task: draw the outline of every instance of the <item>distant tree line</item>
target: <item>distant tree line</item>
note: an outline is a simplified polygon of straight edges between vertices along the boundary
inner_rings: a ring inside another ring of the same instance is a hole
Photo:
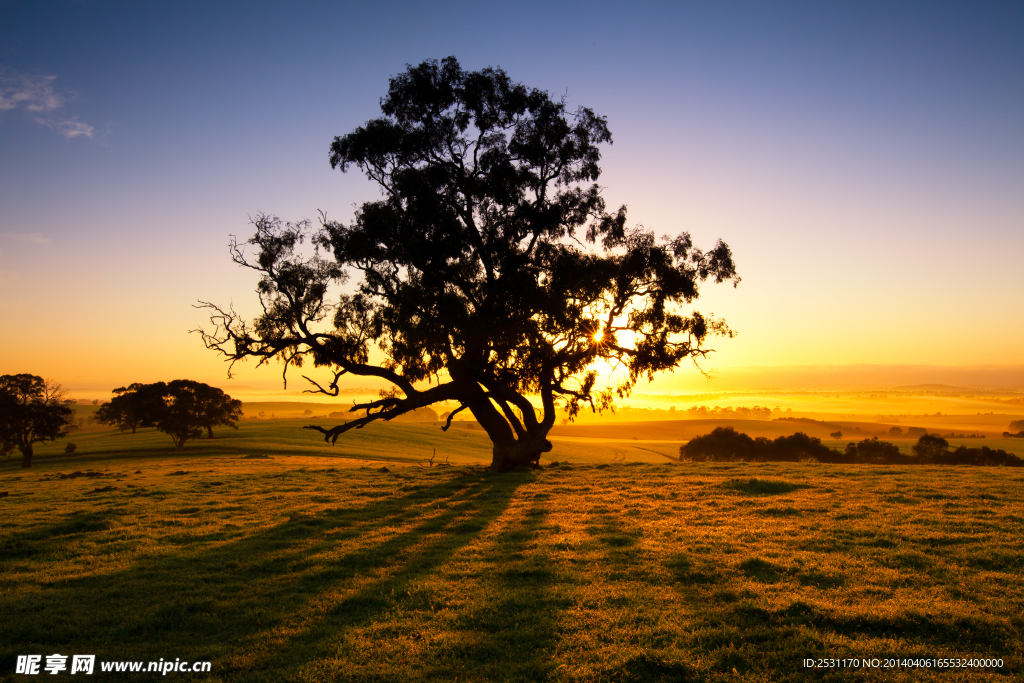
[[[693,406],[686,411],[691,417],[708,418],[725,418],[736,417],[744,419],[758,419],[765,420],[770,419],[772,412],[770,408],[757,406],[751,408],[745,407],[732,408],[728,406],[723,408],[716,406],[710,409],[702,405],[700,406]]]
[[[925,464],[1003,466],[1023,466],[1024,462],[1014,454],[986,447],[970,448],[962,446],[950,452],[948,441],[937,435],[923,434],[912,448],[913,455],[904,455],[895,444],[873,438],[847,444],[843,452],[826,446],[819,439],[800,432],[772,440],[765,437],[753,438],[730,427],[718,427],[708,434],[696,437],[680,447],[680,459],[696,462],[725,462],[736,461],[759,462],[795,462],[812,460],[823,463],[852,464]]]
[[[220,389],[206,384],[189,380],[175,380],[169,383],[135,384],[113,390],[114,399],[100,406],[96,414],[96,421],[115,426],[123,432],[130,429],[134,434],[138,427],[153,427],[171,436],[176,448],[180,450],[188,439],[201,438],[203,430],[213,439],[213,426],[227,426],[237,429],[237,423],[242,413],[242,402],[232,398]]]

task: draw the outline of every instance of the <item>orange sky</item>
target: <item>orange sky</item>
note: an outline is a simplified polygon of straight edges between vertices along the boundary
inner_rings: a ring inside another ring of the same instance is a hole
[[[601,185],[609,206],[628,205],[630,222],[670,236],[687,230],[706,249],[720,237],[732,246],[741,286],[705,286],[697,308],[724,317],[739,336],[712,342],[719,385],[802,383],[873,384],[931,382],[1021,385],[1019,369],[1024,363],[1024,88],[1020,13],[1001,6],[888,7],[883,21],[868,6],[827,4],[798,10],[750,4],[742,11],[667,5],[658,17],[610,5],[584,19],[565,7],[544,7],[554,26],[576,26],[578,34],[542,27],[498,9],[477,8],[454,23],[422,8],[385,36],[371,27],[396,20],[376,8],[249,9],[247,30],[240,30],[234,10],[211,10],[209,23],[194,25],[170,7],[71,4],[61,14],[18,5],[17,21],[0,22],[0,43],[9,46],[0,78],[0,373],[28,372],[53,378],[79,391],[104,394],[117,385],[185,377],[223,384],[226,367],[187,331],[204,322],[199,299],[254,311],[254,278],[227,259],[228,235],[248,235],[248,217],[261,210],[292,220],[315,217],[321,208],[333,219],[349,221],[354,206],[379,195],[359,174],[331,171],[326,152],[331,140],[375,116],[389,77],[421,59],[455,54],[468,70],[498,64],[514,78],[606,115],[615,143],[603,149]],[[657,382],[651,391],[702,390],[705,378],[687,368]],[[334,35],[319,30],[328,15],[355,26],[343,55]],[[238,383],[275,387],[278,368],[257,371],[242,366]],[[591,36],[615,25],[618,38],[593,51]],[[262,31],[292,39],[252,42]]]

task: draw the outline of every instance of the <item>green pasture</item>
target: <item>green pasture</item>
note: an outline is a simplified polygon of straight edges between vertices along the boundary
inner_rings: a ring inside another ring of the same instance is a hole
[[[334,446],[325,442],[321,433],[301,428],[307,424],[338,425],[338,420],[304,418],[240,421],[237,430],[222,427],[215,430],[213,440],[203,438],[187,442],[183,454],[195,456],[219,454],[229,455],[269,454],[419,463],[435,456],[435,463],[448,460],[449,464],[488,464],[491,458],[491,445],[485,433],[474,423],[457,420],[447,432],[441,431],[441,423],[378,423],[342,434]],[[592,425],[557,426],[551,437],[554,447],[540,462],[566,461],[592,464],[626,462],[664,463],[678,458],[679,448],[685,442],[678,421],[625,423],[596,430]],[[77,432],[62,440],[35,446],[35,462],[51,461],[64,463],[67,467],[87,465],[125,457],[161,458],[178,455],[169,436],[150,427],[132,433],[113,430]],[[1014,438],[969,439],[948,439],[952,450],[961,445],[1002,449],[1024,458],[1024,439]],[[717,426],[735,425],[738,430],[756,434],[757,421],[701,420],[702,428],[691,433],[708,433]],[[802,430],[802,424],[774,423],[776,435],[789,434]],[[824,444],[841,452],[852,439],[834,440],[826,438]],[[19,466],[21,460],[16,451],[6,461],[0,460],[0,469]],[[911,454],[914,439],[891,440],[905,453]],[[68,442],[76,443],[74,456],[66,457],[64,451]]]
[[[215,681],[743,681],[863,680],[1010,681],[1024,677],[1024,512],[1024,470],[1005,468],[672,463],[654,451],[679,445],[651,443],[650,462],[631,462],[644,443],[555,443],[559,464],[534,472],[494,475],[480,467],[490,455],[484,434],[465,429],[441,433],[436,425],[383,425],[345,434],[333,449],[297,421],[264,421],[217,433],[175,452],[167,436],[154,431],[76,434],[77,454],[65,457],[62,442],[40,449],[33,469],[21,470],[16,456],[0,463],[0,579],[0,679],[36,680],[13,674],[18,654],[95,654],[98,661],[176,659],[213,662],[211,674],[167,673],[167,679]],[[1002,658],[1002,669],[941,671],[914,668],[805,670],[804,658]],[[153,680],[157,674],[101,673],[88,680]],[[435,452],[454,466],[420,467]]]
[[[80,467],[128,457],[163,458],[170,456],[243,455],[258,454],[352,460],[367,459],[401,463],[426,461],[435,456],[435,464],[448,460],[449,464],[488,464],[491,460],[491,442],[483,431],[466,422],[456,422],[446,433],[441,430],[442,423],[378,423],[342,434],[334,445],[326,443],[321,433],[301,428],[309,423],[332,427],[338,421],[302,419],[248,420],[240,422],[237,430],[222,427],[214,430],[214,437],[188,441],[183,451],[175,451],[171,438],[153,428],[140,429],[134,434],[113,430],[78,432],[63,440],[35,446],[35,462],[59,462],[66,467]],[[681,441],[640,441],[631,438],[594,440],[553,437],[556,449],[542,460],[549,463],[552,458],[595,463],[625,461],[665,462],[677,458]],[[0,459],[0,469],[20,466],[20,456],[16,451],[5,461]],[[64,456],[66,444],[74,442],[77,447],[73,456]]]

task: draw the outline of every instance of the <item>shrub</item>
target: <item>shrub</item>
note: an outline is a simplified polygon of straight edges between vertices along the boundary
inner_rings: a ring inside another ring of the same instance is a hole
[[[755,441],[745,433],[738,433],[733,427],[717,427],[709,434],[696,437],[680,448],[680,458],[690,460],[694,462],[715,461],[748,460],[753,459],[753,455],[756,448]]]
[[[819,438],[808,436],[800,431],[790,436],[779,437],[770,443],[769,452],[773,456],[765,459],[775,461],[791,461],[795,462],[806,459],[815,459],[819,461],[830,456],[835,451],[823,445]]]
[[[879,441],[876,436],[871,439],[866,439],[858,443],[849,443],[846,448],[846,454],[849,459],[848,462],[855,463],[890,464],[904,463],[907,459],[901,455],[898,447],[894,444],[884,441]]]
[[[926,433],[919,438],[917,443],[913,447],[913,451],[920,461],[927,463],[936,462],[940,461],[947,452],[949,446],[948,441],[940,436]]]
[[[774,441],[763,437],[755,439],[730,427],[718,427],[709,434],[696,437],[680,448],[680,458],[696,462],[713,461],[736,461],[741,460],[757,462],[780,461],[798,462],[803,459],[816,459],[827,458],[832,451],[821,443],[820,439],[799,432],[790,436],[778,437]]]
[[[65,449],[65,454],[70,455],[74,454],[77,448],[76,443],[67,443]]]
[[[947,440],[938,435],[924,434],[913,447],[915,457],[903,455],[895,444],[873,438],[847,444],[844,452],[828,448],[820,440],[800,432],[772,440],[762,437],[755,439],[730,427],[719,427],[708,434],[696,437],[680,448],[680,459],[696,462],[714,462],[737,461],[760,462],[799,461],[812,459],[822,463],[841,464],[928,464],[1024,467],[1024,460],[1013,454],[987,447],[973,448],[962,446],[951,452]]]
[[[985,446],[978,448],[969,448],[965,446],[961,446],[954,451],[942,453],[935,462],[939,464],[960,465],[993,466],[1002,466],[1021,467],[1024,463],[1019,457],[1002,450],[995,450]]]

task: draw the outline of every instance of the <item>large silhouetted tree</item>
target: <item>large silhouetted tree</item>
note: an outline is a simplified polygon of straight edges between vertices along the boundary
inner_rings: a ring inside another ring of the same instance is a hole
[[[34,444],[54,440],[67,435],[77,428],[73,421],[72,400],[67,398],[67,393],[58,383],[30,374],[0,375],[0,448],[5,454],[17,447],[22,454],[22,468],[31,468]]]
[[[259,213],[253,221],[256,235],[244,243],[231,239],[232,260],[258,272],[262,315],[248,322],[231,309],[207,303],[213,327],[200,331],[207,347],[224,353],[232,361],[282,359],[285,371],[306,361],[332,370],[333,380],[315,384],[315,391],[337,396],[339,379],[347,374],[384,379],[393,387],[378,399],[354,406],[361,417],[330,429],[316,426],[333,443],[342,432],[444,400],[457,402],[443,429],[456,413],[467,408],[493,440],[493,469],[533,466],[551,446],[546,437],[560,408],[574,416],[584,404],[599,410],[630,391],[637,380],[705,356],[708,336],[733,334],[723,321],[683,308],[697,299],[701,281],[739,281],[729,247],[720,240],[710,252],[695,248],[688,233],[656,241],[653,232],[627,227],[625,206],[609,213],[597,184],[601,145],[612,141],[605,119],[584,107],[569,112],[564,101],[512,81],[501,68],[467,72],[451,57],[424,62],[393,78],[381,104],[382,116],[332,141],[329,160],[334,169],[356,168],[381,187],[382,199],[364,203],[348,226],[322,217],[318,229]],[[619,368],[617,386],[598,391],[595,365],[603,360]],[[331,291],[354,274],[357,279],[343,294]]]

